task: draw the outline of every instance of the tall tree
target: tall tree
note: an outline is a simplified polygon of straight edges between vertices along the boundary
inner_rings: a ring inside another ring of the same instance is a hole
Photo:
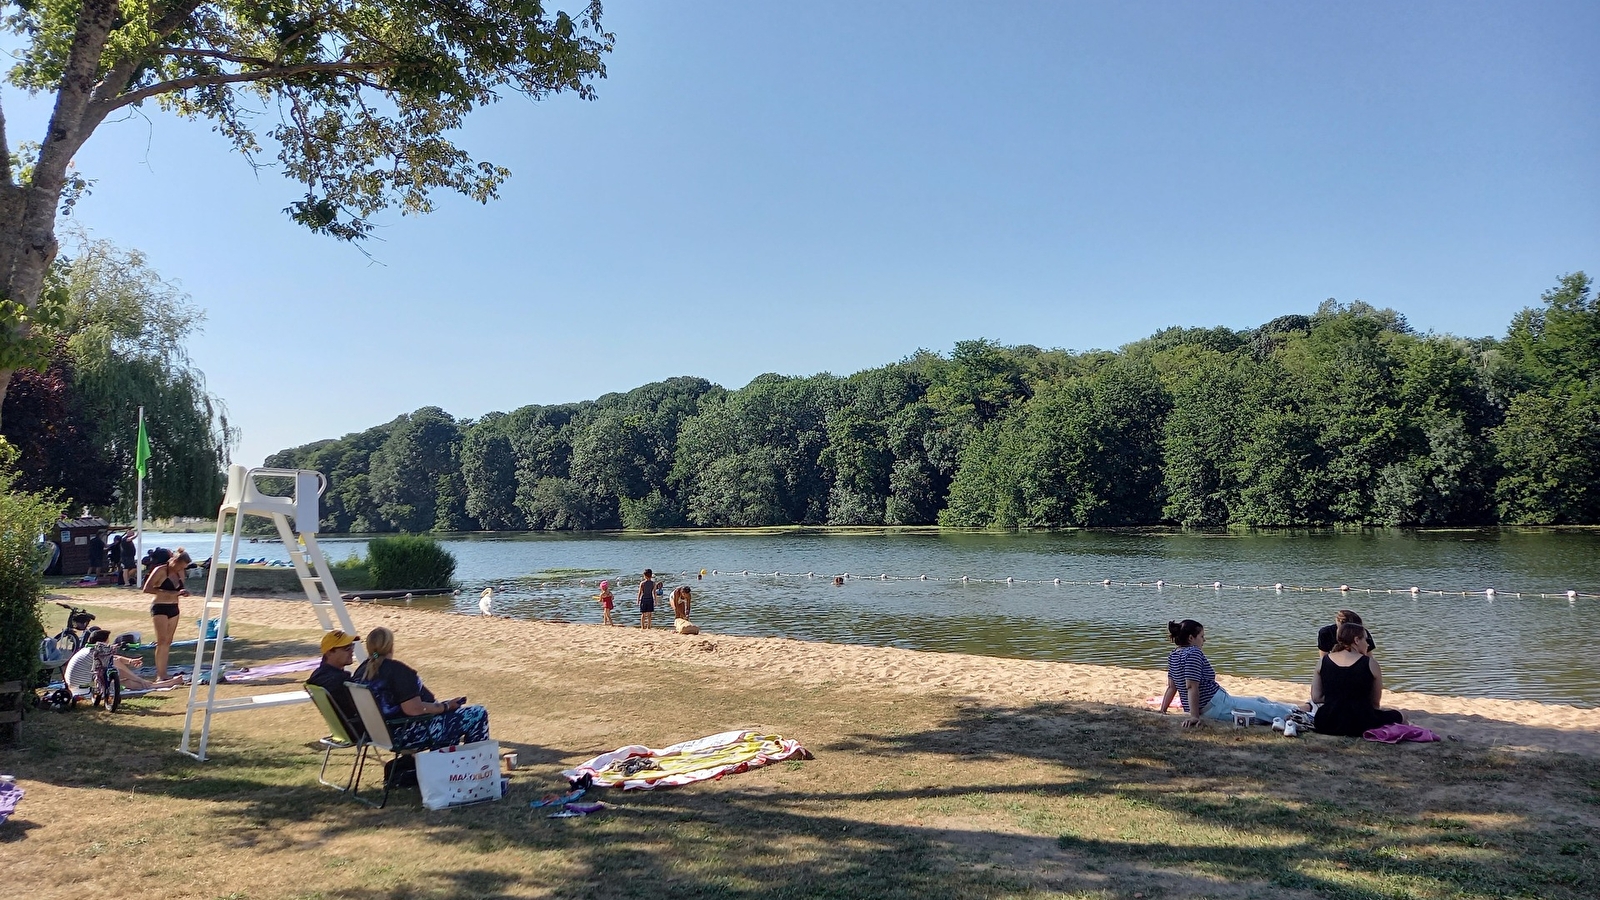
[[[493,199],[508,170],[474,160],[448,139],[468,113],[509,89],[537,99],[566,90],[590,99],[614,39],[601,28],[601,4],[592,0],[576,15],[548,12],[539,0],[476,0],[468,3],[413,0],[92,0],[6,3],[4,25],[23,42],[9,81],[30,92],[54,94],[54,111],[37,144],[13,147],[0,107],[0,398],[25,355],[16,349],[30,340],[47,271],[57,252],[56,217],[84,185],[70,166],[75,155],[109,115],[150,101],[183,117],[209,120],[253,164],[271,143],[283,174],[305,186],[305,193],[285,208],[294,221],[317,232],[352,241],[370,234],[373,214],[396,205],[405,213],[428,212],[434,189],[450,189],[484,202]],[[277,124],[259,134],[261,109],[279,111]]]
[[[151,269],[140,253],[77,233],[73,257],[58,259],[49,275],[50,292],[57,297],[55,320],[40,330],[55,346],[51,364],[38,378],[31,374],[19,379],[17,396],[6,396],[4,430],[23,451],[22,469],[31,483],[60,489],[64,495],[123,517],[132,516],[134,503],[134,446],[139,408],[143,406],[152,447],[151,476],[146,485],[146,510],[153,516],[213,514],[220,494],[221,474],[235,436],[221,402],[207,391],[203,374],[191,364],[186,347],[205,319],[182,292]],[[36,438],[54,443],[45,475],[31,464]],[[33,404],[53,397],[68,418],[41,417]]]
[[[459,428],[453,417],[436,407],[424,407],[407,416],[391,432],[381,448],[373,453],[370,464],[371,495],[388,530],[420,532],[433,530],[438,520],[441,486],[452,492],[446,499],[447,516],[456,517],[455,492],[465,493],[452,479],[441,485],[441,478],[458,473]]]

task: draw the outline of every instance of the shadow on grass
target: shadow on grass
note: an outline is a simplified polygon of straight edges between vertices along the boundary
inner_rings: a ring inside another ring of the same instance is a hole
[[[556,786],[555,780],[520,774],[505,802],[439,812],[418,809],[415,792],[401,791],[389,809],[371,811],[312,781],[318,754],[298,744],[267,746],[213,735],[213,760],[202,765],[172,752],[172,725],[119,714],[62,715],[26,732],[22,749],[0,752],[0,768],[67,787],[98,787],[216,804],[231,846],[312,854],[339,834],[400,835],[453,851],[452,863],[368,888],[326,890],[321,896],[361,900],[396,897],[491,897],[527,894],[519,870],[553,897],[772,898],[776,897],[997,898],[1046,889],[1087,897],[1144,896],[1325,896],[1349,898],[1538,896],[1560,900],[1593,897],[1600,871],[1593,804],[1600,802],[1600,774],[1593,761],[1574,757],[1520,758],[1455,746],[1393,747],[1319,738],[1290,741],[1264,730],[1182,733],[1174,720],[1088,704],[1050,703],[1013,709],[968,704],[932,727],[897,734],[887,726],[812,748],[883,772],[882,786],[811,790],[789,788],[769,770],[714,783],[648,793],[601,792],[611,809],[587,818],[552,820],[527,802]],[[964,763],[952,770],[961,784],[920,784],[893,763],[931,757]],[[571,755],[559,748],[508,742],[528,768],[554,768]],[[904,822],[906,806],[932,811]]]
[[[973,788],[989,794],[1013,792],[1076,795],[1095,821],[1063,823],[1060,848],[1133,871],[1187,870],[1229,881],[1264,880],[1279,887],[1344,897],[1432,895],[1586,897],[1600,889],[1600,833],[1592,807],[1600,801],[1600,761],[1582,755],[1538,754],[1519,756],[1456,744],[1390,745],[1310,734],[1295,741],[1263,728],[1184,733],[1175,719],[1096,704],[1047,703],[1021,708],[968,706],[933,729],[899,735],[859,734],[828,748],[876,757],[918,752],[1031,766],[1035,772],[1057,776],[1051,785]],[[851,800],[890,799],[907,791],[857,793]],[[1119,817],[1132,837],[1107,838]],[[943,795],[961,794],[966,788],[944,788]]]

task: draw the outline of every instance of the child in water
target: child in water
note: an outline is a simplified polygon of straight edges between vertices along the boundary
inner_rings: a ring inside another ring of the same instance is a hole
[[[611,626],[615,624],[613,620],[614,596],[610,590],[608,581],[601,581],[599,586],[601,593],[595,598],[602,604],[602,625]]]

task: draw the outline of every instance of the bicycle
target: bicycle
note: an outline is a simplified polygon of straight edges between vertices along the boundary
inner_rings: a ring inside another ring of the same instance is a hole
[[[97,617],[83,609],[54,600],[56,605],[68,610],[67,622],[58,634],[46,640],[46,644],[54,647],[56,651],[48,656],[70,658],[72,654],[83,647],[91,624]]]

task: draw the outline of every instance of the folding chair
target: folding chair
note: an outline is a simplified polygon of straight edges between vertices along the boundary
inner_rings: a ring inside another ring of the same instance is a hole
[[[307,683],[305,689],[323,717],[329,729],[329,734],[318,742],[325,750],[324,759],[317,780],[322,784],[343,792],[350,792],[354,783],[357,770],[371,743],[364,737],[355,737],[355,729],[351,728],[325,688]],[[325,776],[332,753],[336,750],[356,750],[347,782],[342,786],[326,780]],[[353,794],[360,802],[371,803]]]
[[[424,748],[397,747],[394,743],[376,700],[369,686],[356,682],[346,683],[366,731],[366,750],[358,760],[351,794],[359,799],[359,786],[366,762],[372,755],[373,748],[391,753],[391,760],[404,755],[411,755]],[[390,779],[385,776],[383,798],[374,808],[383,808],[386,804],[391,788]]]

